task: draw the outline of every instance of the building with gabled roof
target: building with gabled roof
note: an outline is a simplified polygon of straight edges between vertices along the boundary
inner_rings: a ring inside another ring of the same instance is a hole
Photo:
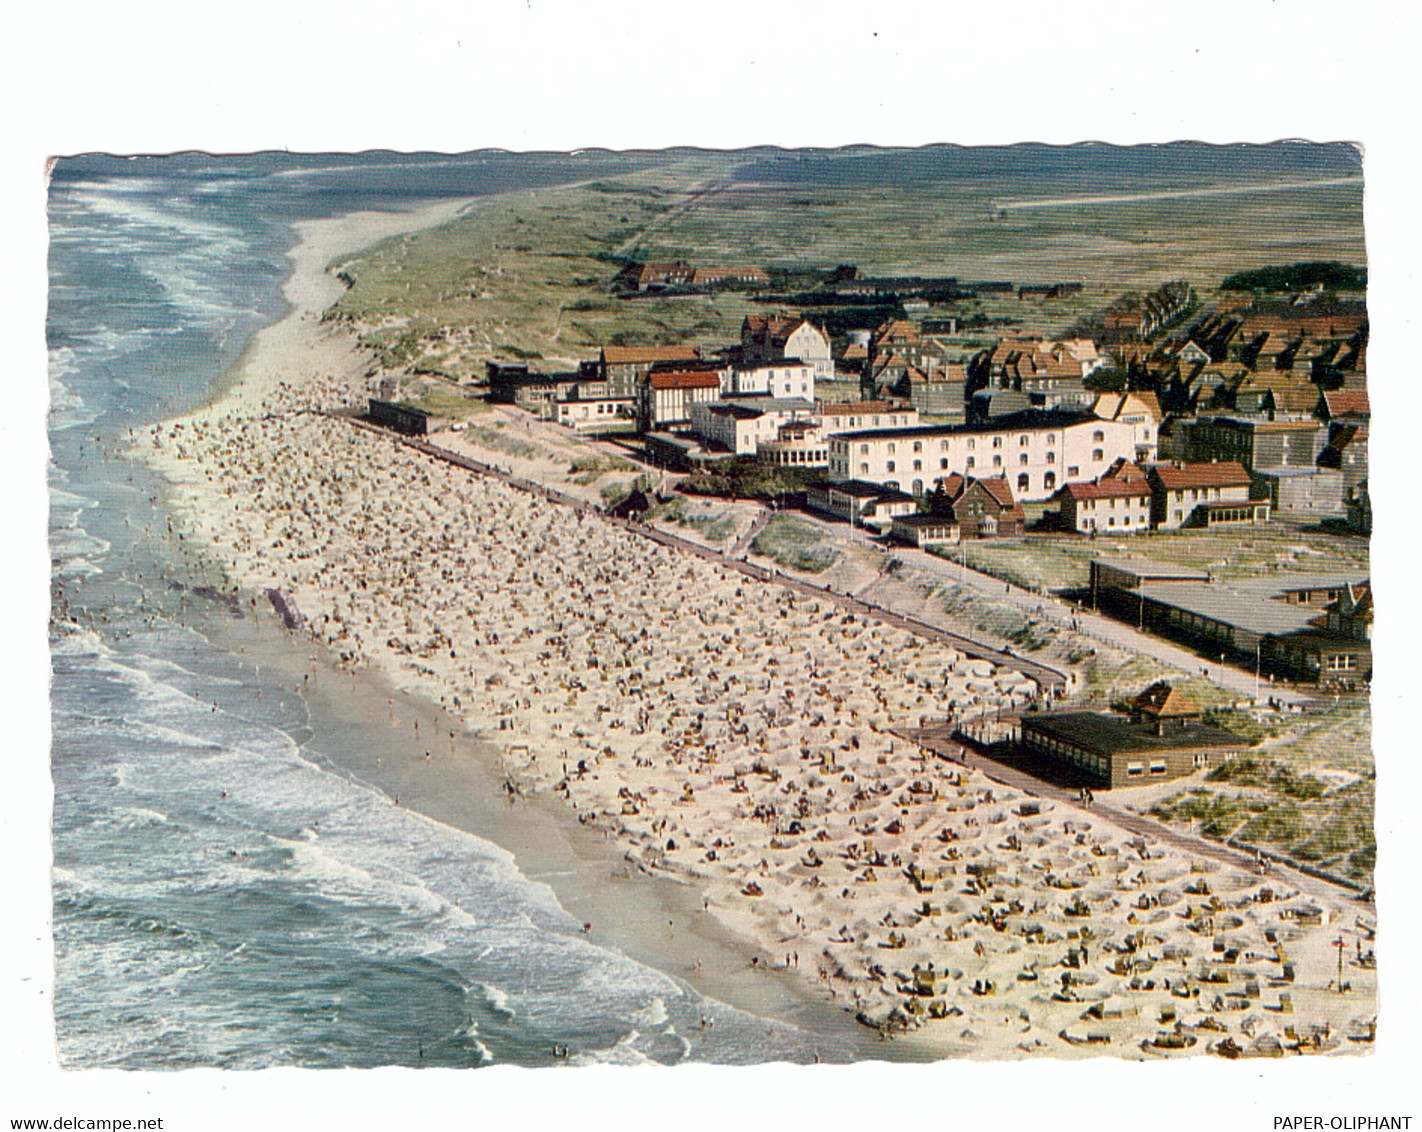
[[[1094,402],[1093,411],[1098,418],[1128,424],[1134,429],[1135,461],[1153,463],[1158,455],[1158,428],[1163,416],[1156,393],[1147,391],[1132,391],[1100,394]]]
[[[679,344],[654,346],[607,346],[602,349],[598,360],[599,376],[607,385],[607,396],[636,396],[639,384],[657,363],[691,363],[701,360],[700,350],[694,346]]]
[[[1139,533],[1150,530],[1152,489],[1146,473],[1138,466],[1123,459],[1118,461],[1100,477],[1091,481],[1066,484],[1059,493],[1061,528],[1088,534],[1100,532],[1115,534]]]
[[[691,406],[716,400],[721,396],[722,376],[716,369],[667,369],[648,373],[637,388],[637,417],[639,431],[646,432],[689,425],[691,419]]]
[[[1370,641],[1374,617],[1373,596],[1369,579],[1356,584],[1348,583],[1343,592],[1328,607],[1323,617],[1313,623],[1336,634],[1363,641]]]
[[[1203,713],[1189,696],[1166,681],[1157,681],[1128,701],[1130,716],[1137,721],[1146,719],[1158,724],[1173,720],[1199,718]]]
[[[799,361],[813,366],[815,381],[831,381],[834,376],[834,365],[829,337],[822,329],[803,317],[779,314],[775,315],[747,315],[743,321],[741,331],[742,361],[749,364],[771,364]]]
[[[1366,425],[1370,419],[1369,397],[1366,388],[1356,389],[1343,388],[1335,390],[1326,391],[1320,395],[1316,409],[1316,415],[1326,422]]]
[[[1268,518],[1268,503],[1262,503],[1262,518],[1257,506],[1251,506],[1251,476],[1239,462],[1226,460],[1202,463],[1157,464],[1147,473],[1152,492],[1151,523],[1157,529],[1172,529],[1226,522],[1256,522]],[[1249,513],[1247,520],[1242,516],[1246,509]]]
[[[962,538],[1016,537],[1025,532],[1025,515],[1020,505],[1014,498],[1006,479],[1000,476],[983,479],[963,476],[955,473],[941,480],[926,501],[929,513],[954,518]]]
[[[900,429],[920,427],[919,411],[915,407],[888,400],[862,400],[850,402],[818,402],[817,408],[822,420],[824,434],[829,435],[859,430]]]

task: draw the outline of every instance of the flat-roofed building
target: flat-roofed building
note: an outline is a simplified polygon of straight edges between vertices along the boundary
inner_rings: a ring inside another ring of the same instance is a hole
[[[757,455],[763,462],[779,467],[824,467],[827,463],[827,449],[821,426],[817,421],[808,419],[795,419],[780,425],[773,440],[761,441],[757,449]]]
[[[815,409],[811,402],[797,398],[747,397],[692,404],[691,409],[691,430],[710,446],[720,447],[736,455],[755,455],[761,443],[775,440],[780,427],[794,421],[812,418]]]
[[[891,537],[908,544],[924,549],[958,544],[961,537],[961,529],[951,514],[919,513],[894,517],[891,524]]]
[[[899,430],[863,430],[829,437],[830,478],[866,480],[922,496],[938,480],[953,474],[982,478],[1003,476],[1019,502],[1043,501],[1053,496],[1062,484],[1097,478],[1117,460],[1134,458],[1133,427],[1125,422],[1099,420],[1094,414],[1053,411],[1016,413],[981,425],[929,426]]]
[[[806,489],[806,505],[813,510],[849,521],[854,525],[887,526],[893,518],[914,513],[916,509],[916,499],[906,493],[864,481],[850,480],[841,482],[821,481],[808,485]]]
[[[369,402],[367,416],[374,423],[408,435],[423,436],[428,433],[430,416],[426,411],[405,403],[371,398]]]
[[[723,384],[723,393],[729,397],[764,395],[779,398],[800,398],[813,401],[815,397],[815,369],[807,363],[795,361],[776,363],[736,366],[730,369]]]
[[[1109,789],[1170,780],[1215,767],[1240,754],[1248,744],[1236,734],[1201,722],[1193,713],[1152,716],[1149,712],[1134,712],[1130,715],[1080,711],[1023,714],[1020,727],[1020,743],[1025,752],[1070,768]]]
[[[1092,595],[1094,604],[1129,622],[1193,644],[1207,655],[1229,655],[1261,671],[1322,684],[1366,680],[1372,675],[1370,642],[1348,634],[1330,631],[1323,608],[1368,579],[1362,574],[1279,575],[1218,581],[1189,577],[1191,571],[1169,565],[1099,560],[1092,562]]]
[[[1094,602],[1098,595],[1118,590],[1127,591],[1136,590],[1147,584],[1178,582],[1209,582],[1210,576],[1207,572],[1144,558],[1131,558],[1127,559],[1104,557],[1093,559],[1090,565],[1090,585]]]
[[[1253,494],[1268,500],[1273,514],[1299,518],[1324,518],[1341,517],[1345,514],[1344,477],[1341,470],[1315,467],[1285,467],[1257,468],[1252,472]]]
[[[555,401],[553,406],[557,423],[578,431],[601,431],[629,429],[634,425],[635,399],[628,397],[599,397]]]

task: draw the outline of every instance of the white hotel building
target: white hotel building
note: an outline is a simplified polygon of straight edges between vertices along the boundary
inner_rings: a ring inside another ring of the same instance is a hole
[[[1135,456],[1135,428],[1127,422],[1103,420],[1090,413],[1026,411],[971,426],[923,426],[908,429],[856,431],[828,437],[829,479],[836,481],[854,480],[867,481],[920,496],[931,489],[937,479],[956,473],[976,478],[1005,477],[1017,502],[1046,501],[1066,483],[1092,480],[1102,475],[1119,457],[1131,462]]]

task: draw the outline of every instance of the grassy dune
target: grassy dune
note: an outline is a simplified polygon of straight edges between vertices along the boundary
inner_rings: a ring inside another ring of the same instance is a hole
[[[1122,185],[1083,185],[1080,181],[986,176],[889,182],[868,177],[831,184],[750,184],[734,180],[738,156],[677,154],[658,167],[568,187],[516,191],[479,200],[467,214],[440,228],[396,239],[335,265],[353,282],[332,313],[355,324],[389,369],[423,366],[457,379],[479,377],[483,360],[497,357],[559,362],[594,356],[601,345],[667,342],[723,343],[734,338],[744,314],[766,308],[746,292],[724,291],[710,297],[625,301],[608,288],[622,258],[758,263],[774,271],[820,271],[849,262],[876,273],[929,274],[1020,282],[1083,281],[1083,294],[1049,301],[994,297],[955,304],[945,313],[1015,320],[1039,332],[1058,333],[1126,288],[1146,288],[1183,277],[1208,288],[1239,269],[1311,258],[1364,263],[1360,184],[1253,194],[1003,210],[994,207],[1001,198],[1078,195]]]

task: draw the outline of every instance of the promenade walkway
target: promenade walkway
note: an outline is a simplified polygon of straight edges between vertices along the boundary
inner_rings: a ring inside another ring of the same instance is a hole
[[[922,728],[892,729],[892,733],[948,761],[979,771],[990,779],[1031,796],[1045,798],[1080,809],[1083,814],[1093,814],[1139,836],[1167,844],[1235,868],[1258,871],[1262,853],[1233,848],[1168,825],[1099,796],[1087,805],[1082,803],[1075,787],[1058,785],[1009,766],[985,754],[971,750],[954,737],[954,724],[944,724]],[[1326,892],[1331,896],[1343,895],[1355,903],[1360,911],[1371,911],[1370,902],[1356,886],[1315,872],[1302,872],[1277,853],[1263,853],[1266,871],[1275,873],[1303,891]]]

